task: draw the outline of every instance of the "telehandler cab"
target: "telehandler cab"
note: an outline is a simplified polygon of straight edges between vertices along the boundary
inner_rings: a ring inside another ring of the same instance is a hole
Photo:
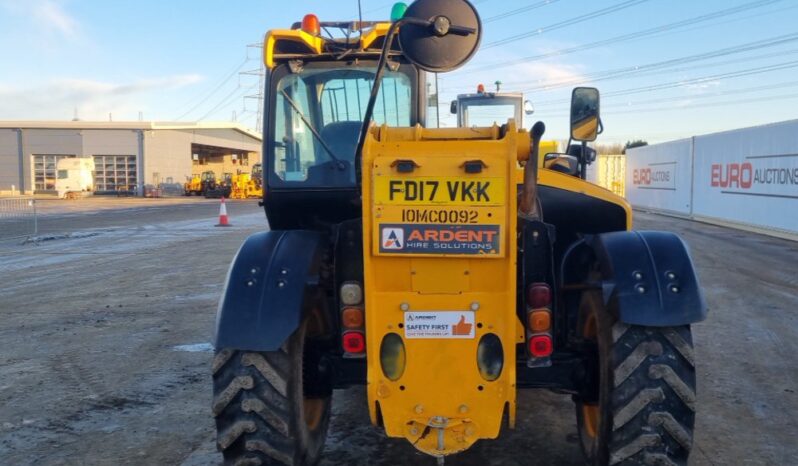
[[[218,310],[213,375],[217,445],[228,464],[303,465],[319,461],[329,424],[333,389],[365,384],[371,422],[439,460],[515,426],[517,390],[541,388],[573,395],[582,448],[591,464],[686,464],[692,443],[696,381],[690,325],[705,318],[706,309],[686,244],[669,232],[632,231],[631,207],[621,198],[583,180],[587,150],[540,159],[541,121],[525,132],[514,121],[482,128],[426,129],[425,72],[445,72],[463,65],[478,49],[482,27],[475,8],[465,0],[416,0],[411,6],[395,5],[391,22],[321,22],[312,14],[289,30],[270,30],[265,39],[264,206],[271,230],[249,236],[232,262]],[[599,95],[594,88],[576,88],[573,96],[571,137],[585,147],[599,132]],[[321,36],[331,29],[343,30],[343,39]]]
[[[487,92],[483,84],[478,84],[476,93],[459,94],[456,99],[450,103],[450,113],[457,115],[457,127],[490,126],[498,122],[502,123],[512,118],[520,128],[526,128],[524,121],[525,116],[531,116],[534,112],[534,107],[530,101],[524,99],[523,93],[517,92],[500,92],[497,88],[497,92]]]

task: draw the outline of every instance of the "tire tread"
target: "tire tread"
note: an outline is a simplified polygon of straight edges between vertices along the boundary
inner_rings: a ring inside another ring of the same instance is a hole
[[[273,466],[294,466],[298,460],[298,441],[291,434],[291,423],[288,414],[291,402],[288,398],[288,381],[281,370],[288,361],[274,361],[274,359],[288,359],[288,355],[282,351],[263,353],[221,350],[216,355],[213,362],[214,378],[214,395],[212,406],[217,426],[217,447],[223,454],[226,465],[247,464]]]
[[[686,465],[692,445],[692,433],[695,415],[696,387],[693,350],[689,326],[660,328],[629,325],[619,333],[617,323],[611,332],[614,340],[611,353],[613,384],[611,399],[613,418],[612,431],[609,442],[609,461],[611,465],[653,464],[672,465]]]

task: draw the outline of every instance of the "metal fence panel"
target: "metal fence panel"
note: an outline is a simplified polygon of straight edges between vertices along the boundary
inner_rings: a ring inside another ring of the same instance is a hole
[[[633,206],[673,212],[684,215],[690,215],[692,208],[692,198],[691,189],[692,181],[693,139],[683,139],[664,143],[635,148],[627,150],[625,189],[627,199]]]
[[[35,199],[31,198],[0,198],[0,239],[9,239],[37,235],[38,225]]]
[[[713,218],[791,233],[798,234],[798,151],[798,120],[695,137],[694,204],[693,215]]]

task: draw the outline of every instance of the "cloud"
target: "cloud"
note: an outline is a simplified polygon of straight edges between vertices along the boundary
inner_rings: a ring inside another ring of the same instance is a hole
[[[31,2],[33,16],[40,25],[46,28],[51,28],[66,38],[73,39],[77,37],[79,30],[79,26],[77,21],[63,9],[61,5],[52,1],[42,1],[40,2]]]
[[[203,78],[199,75],[191,74],[151,78],[125,83],[113,83],[81,79],[55,79],[37,87],[12,87],[0,84],[0,119],[22,120],[27,119],[68,119],[72,117],[74,109],[78,109],[80,118],[104,120],[109,112],[132,119],[138,110],[143,110],[148,102],[159,99],[163,92],[181,88],[200,82]]]
[[[37,31],[38,36],[45,35],[63,40],[75,41],[81,38],[81,26],[78,20],[65,10],[61,1],[53,0],[0,0],[0,7],[10,14],[18,17],[16,23],[22,28]]]

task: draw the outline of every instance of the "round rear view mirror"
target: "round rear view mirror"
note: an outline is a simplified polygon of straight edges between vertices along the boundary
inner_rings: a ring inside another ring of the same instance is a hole
[[[430,72],[446,72],[458,68],[471,59],[476,52],[480,43],[482,28],[479,16],[475,8],[466,0],[416,0],[408,8],[403,18],[399,33],[399,43],[404,54],[408,60],[423,70]]]

